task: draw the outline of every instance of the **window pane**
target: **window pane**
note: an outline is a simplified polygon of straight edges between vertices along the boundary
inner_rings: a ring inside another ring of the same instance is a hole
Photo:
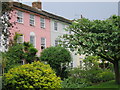
[[[19,36],[17,39],[17,43],[23,43],[24,42],[23,37],[23,35]]]
[[[58,40],[55,40],[55,46],[58,46]]]
[[[41,28],[45,28],[45,19],[44,18],[40,18]]]
[[[58,31],[57,30],[57,26],[58,28],[57,23],[58,22],[54,22],[54,30]]]
[[[34,47],[35,45],[35,36],[30,36],[30,42]]]
[[[33,26],[34,26],[34,15],[30,15],[30,25]]]
[[[32,25],[34,25],[34,20],[30,20],[30,25],[34,26]]]
[[[34,20],[34,15],[30,15],[30,19]]]
[[[20,17],[22,17],[22,12],[20,11],[18,11],[17,15]]]
[[[23,12],[19,11],[17,13],[17,22],[22,23],[23,21]]]
[[[45,38],[41,38],[41,49],[45,49],[46,45],[45,46],[46,42]]]

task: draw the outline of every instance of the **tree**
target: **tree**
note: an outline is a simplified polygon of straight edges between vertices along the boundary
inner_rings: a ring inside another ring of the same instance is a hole
[[[12,11],[14,10],[11,8],[12,7],[12,3],[9,2],[9,0],[7,0],[5,3],[4,1],[0,1],[0,3],[2,7],[1,14],[0,14],[0,20],[2,21],[0,23],[1,23],[1,30],[0,30],[0,33],[2,33],[2,36],[3,36],[3,40],[2,40],[2,43],[5,49],[7,49],[8,48],[8,39],[10,35],[10,31],[14,24],[14,22],[10,22],[10,20],[12,16]],[[8,1],[8,2],[7,2]]]
[[[10,46],[7,52],[4,52],[6,59],[7,59],[6,64],[6,72],[11,68],[12,68],[17,65],[20,65],[21,60],[25,58],[24,57],[25,54],[23,50],[23,45],[21,44],[16,44],[18,43],[14,44],[13,46]]]
[[[65,40],[61,40],[61,44],[66,47],[71,48],[74,50],[77,50],[79,54],[94,55],[95,55],[99,56],[107,61],[108,61],[114,65],[115,77],[117,84],[120,84],[120,73],[119,69],[120,53],[120,20],[120,16],[119,16],[114,15],[109,18],[105,20],[91,20],[84,18],[76,20],[67,28],[68,31],[69,29],[72,33],[69,35],[66,34],[61,37]]]
[[[1,66],[2,70],[1,75],[3,73],[4,75],[4,68],[5,70],[7,60],[6,55],[5,53],[1,53],[2,56],[0,56],[0,63],[2,67]]]
[[[33,45],[28,42],[24,42],[24,55],[25,53],[24,57],[25,55],[24,59],[25,59],[27,63],[30,63],[34,61],[35,59],[36,61],[37,55],[35,54],[39,51],[37,49],[33,47]]]
[[[47,61],[48,65],[49,63],[51,67],[56,71],[57,75],[62,77],[62,78],[66,77],[64,76],[66,68],[66,67],[69,63],[71,61],[71,57],[70,52],[66,49],[62,47],[51,47],[44,49],[41,53],[40,60],[43,61]]]

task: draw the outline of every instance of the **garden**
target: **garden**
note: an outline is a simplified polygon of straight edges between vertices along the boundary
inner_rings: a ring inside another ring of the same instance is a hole
[[[18,89],[31,88],[35,89],[48,88],[119,88],[120,86],[120,24],[119,26],[120,17],[115,15],[114,15],[109,18],[105,20],[90,20],[85,18],[77,19],[79,20],[74,20],[72,24],[65,30],[69,30],[74,33],[68,34],[64,34],[64,35],[60,37],[59,45],[55,47],[50,47],[45,49],[41,52],[39,57],[36,55],[38,51],[37,49],[33,47],[33,45],[28,42],[21,43],[17,43],[17,39],[21,34],[17,33],[10,45],[8,51],[2,53],[2,60],[0,60],[2,64],[2,76],[0,76],[0,79],[2,79],[2,85],[3,89],[13,89],[11,90]],[[72,60],[72,58],[70,52],[68,49],[69,48],[73,53],[75,50],[76,54],[82,55],[86,55],[85,59],[83,59],[83,64],[85,64],[81,67],[72,68],[68,65]]]

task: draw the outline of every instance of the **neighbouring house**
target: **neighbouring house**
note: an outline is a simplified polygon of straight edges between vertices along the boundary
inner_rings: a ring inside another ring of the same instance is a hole
[[[32,6],[30,6],[17,2],[12,2],[13,12],[12,11],[11,16],[12,16],[10,22],[13,23],[14,23],[14,27],[9,31],[11,32],[10,39],[12,40],[16,32],[22,34],[19,37],[17,42],[20,43],[26,42],[30,42],[38,51],[37,55],[40,55],[40,51],[41,53],[43,49],[44,49],[51,46],[57,46],[59,44],[58,41],[58,37],[62,35],[67,33],[68,34],[71,32],[63,30],[70,25],[72,21],[57,15],[47,12],[43,10],[42,9],[42,4],[39,0],[38,2],[34,2],[33,1]],[[71,52],[71,53],[73,60],[70,64],[71,67],[76,67],[81,65],[80,57],[79,55],[75,55],[75,52]],[[0,41],[0,45],[1,47],[1,43]]]
[[[59,36],[61,36],[65,34],[70,34],[71,32],[70,31],[66,31],[65,28],[67,28],[69,25],[70,24],[72,23],[70,22],[69,21],[64,19],[64,21],[58,20],[55,18],[54,19],[50,19],[51,23],[51,46],[56,46],[60,43],[58,42],[59,40]],[[75,67],[80,66],[79,57],[79,55],[75,55],[75,52],[71,52],[71,54],[73,61],[69,64],[71,67]]]

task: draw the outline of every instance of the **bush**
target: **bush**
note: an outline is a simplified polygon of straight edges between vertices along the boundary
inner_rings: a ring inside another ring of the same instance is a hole
[[[21,44],[15,44],[12,46],[10,46],[7,52],[3,53],[4,55],[5,58],[6,56],[6,66],[5,64],[6,68],[5,66],[5,71],[6,73],[9,69],[14,67],[14,65],[16,65],[17,63],[17,65],[21,63],[19,63],[24,57],[23,45]]]
[[[54,71],[51,69],[49,65],[46,65],[38,61],[39,62],[34,62],[31,64],[27,64],[14,68],[10,69],[4,76],[4,88],[7,89],[12,88],[10,89],[16,88],[20,89],[25,88],[59,88],[62,86],[60,85],[61,81],[60,78],[56,76]]]
[[[32,61],[36,60],[37,56],[36,53],[39,51],[37,49],[33,47],[29,47],[28,50],[25,51],[25,56],[24,54],[26,62],[29,63],[34,62]]]
[[[104,72],[103,71],[101,68],[97,67],[93,67],[90,69],[85,71],[86,77],[85,77],[88,81],[92,83],[96,83],[101,82],[97,74]]]
[[[24,60],[27,62],[25,63],[30,63],[34,61],[35,59],[36,61],[36,56],[37,58],[36,54],[38,50],[32,46],[29,42],[25,42],[22,44],[15,43],[11,46],[10,46],[7,52],[2,53],[2,56],[5,58],[2,58],[2,61],[5,61],[3,62],[4,64],[5,72],[6,72],[10,69],[17,65],[21,65],[21,61]]]
[[[87,79],[82,78],[84,79],[80,78],[68,77],[68,78],[63,80],[62,84],[62,88],[83,88],[91,85],[91,83],[87,81],[85,80]]]
[[[84,77],[85,75],[86,79],[92,83],[97,83],[105,81],[113,80],[114,79],[114,75],[112,71],[113,70],[108,69],[104,67],[105,68],[101,67],[100,68],[100,63],[98,62],[100,58],[97,56],[89,56],[83,60],[85,64],[86,68],[85,66],[83,71],[84,73]],[[109,67],[110,69],[110,65],[108,65]]]
[[[66,74],[68,73],[66,71],[65,73],[66,67],[69,63],[71,61],[71,57],[70,52],[66,49],[62,47],[50,47],[46,49],[44,49],[41,53],[40,60],[45,61],[47,61],[48,65],[49,63],[51,67],[56,71],[57,75],[62,77],[63,78],[67,76]]]
[[[96,76],[100,78],[98,79],[102,82],[109,81],[114,79],[114,73],[109,70],[105,70],[107,71],[104,71],[100,73],[99,72]]]
[[[100,83],[102,82],[109,81],[114,79],[114,75],[112,71],[112,70],[99,67],[99,62],[98,64],[99,57],[95,56],[89,56],[83,60],[85,64],[85,67],[80,67],[79,69],[79,67],[68,70],[69,72],[69,78],[63,80],[62,85],[63,88],[68,88],[66,87],[71,88],[82,88],[93,85],[94,84]]]
[[[74,69],[69,70],[69,78],[65,79],[64,80],[62,83],[62,87],[67,88],[67,87],[72,88],[81,88],[89,86],[95,84],[102,82],[109,81],[114,79],[114,75],[112,71],[107,69],[102,69],[99,67],[92,67],[92,68],[85,70],[87,69],[76,68],[72,68]]]

